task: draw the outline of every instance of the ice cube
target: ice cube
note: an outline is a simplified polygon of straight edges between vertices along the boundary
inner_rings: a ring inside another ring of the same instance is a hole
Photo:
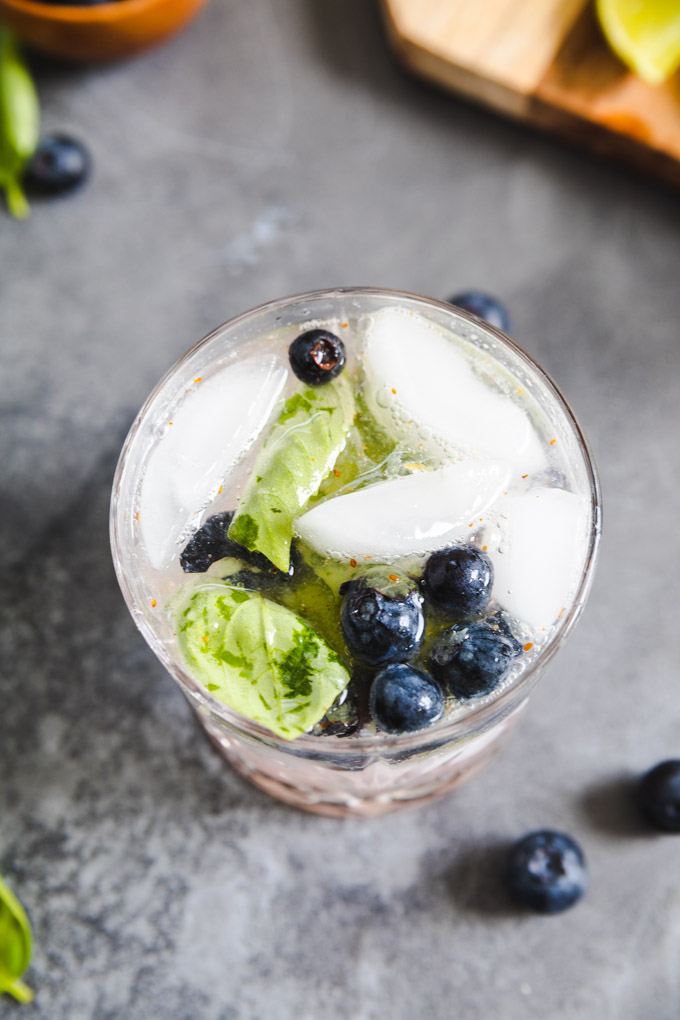
[[[489,541],[489,553],[495,570],[493,598],[514,617],[524,622],[537,632],[549,629],[569,606],[578,586],[586,558],[589,515],[587,500],[582,496],[560,489],[539,487],[520,495],[501,498],[495,509],[501,533],[501,542],[495,549]]]
[[[539,438],[529,417],[514,401],[484,383],[472,370],[460,348],[439,329],[420,316],[395,309],[387,309],[374,316],[367,329],[364,363],[368,381],[368,399],[373,414],[390,430],[405,434],[419,427],[422,439],[427,442],[427,430],[459,450],[512,463],[515,476],[531,474],[545,467],[546,460]]]
[[[179,407],[172,412],[172,421],[150,455],[142,481],[139,506],[139,517],[142,536],[151,565],[158,569],[166,567],[176,553],[176,542],[193,516],[199,513],[247,448],[252,444],[268,422],[286,380],[287,368],[275,355],[234,363],[189,389]]]
[[[468,540],[474,528],[478,528],[488,506],[493,503],[508,483],[510,468],[502,462],[470,459],[458,461],[434,471],[419,471],[410,475],[380,482],[359,490],[334,497],[308,511],[298,519],[296,526],[301,537],[320,552],[347,558],[355,557],[391,560],[401,555],[424,552],[443,547],[452,542]]]

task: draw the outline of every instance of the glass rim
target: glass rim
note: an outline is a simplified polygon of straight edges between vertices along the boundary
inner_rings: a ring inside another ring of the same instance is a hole
[[[469,735],[495,716],[506,715],[521,704],[544,669],[572,632],[588,597],[593,581],[602,528],[602,500],[600,482],[588,442],[573,411],[561,390],[541,365],[516,341],[497,327],[445,301],[398,289],[348,286],[297,293],[259,305],[232,317],[205,335],[178,358],[155,385],[135,417],[123,445],[114,475],[110,508],[110,540],[116,574],[124,599],[135,623],[153,652],[180,686],[198,703],[238,732],[287,752],[320,752],[320,737],[306,733],[287,741],[260,724],[248,719],[214,697],[173,658],[155,633],[130,586],[123,570],[119,529],[119,500],[122,477],[135,439],[157,397],[169,381],[196,352],[220,334],[235,329],[260,315],[302,303],[352,296],[407,300],[465,319],[476,328],[489,333],[507,347],[534,372],[565,415],[578,443],[590,489],[591,527],[587,552],[579,585],[569,608],[559,626],[542,647],[536,658],[520,676],[507,687],[487,696],[482,704],[426,728],[409,733],[389,734],[382,731],[337,738],[332,744],[325,738],[327,749],[339,758],[359,752],[406,750],[426,744],[446,743]]]

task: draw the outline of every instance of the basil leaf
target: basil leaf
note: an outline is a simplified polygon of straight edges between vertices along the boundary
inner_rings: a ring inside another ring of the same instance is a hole
[[[14,996],[19,1002],[26,1003],[32,1001],[33,993],[20,979],[30,962],[32,946],[32,937],[29,921],[21,905],[4,881],[0,877],[0,993],[6,992]]]
[[[322,387],[301,389],[288,399],[272,428],[256,461],[253,473],[247,485],[228,533],[229,537],[252,551],[259,551],[281,570],[288,571],[294,520],[331,470],[344,446],[353,420],[354,404],[350,386],[346,378],[342,376]]]
[[[180,647],[193,675],[217,699],[247,718],[262,725],[283,739],[290,740],[306,731],[322,718],[349,681],[349,674],[339,657],[317,632],[294,612],[255,593],[213,584],[196,589],[180,616],[179,637]]]
[[[16,39],[8,30],[0,26],[0,189],[4,189],[9,210],[15,218],[22,219],[29,215],[29,206],[21,186],[21,176],[26,163],[34,153],[39,138],[39,104],[37,94],[28,68],[23,59]]]

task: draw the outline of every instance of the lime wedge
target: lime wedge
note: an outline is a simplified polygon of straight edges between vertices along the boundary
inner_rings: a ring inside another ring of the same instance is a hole
[[[634,73],[650,85],[659,85],[672,75],[680,66],[680,0],[597,0],[597,11],[604,32],[612,48]]]

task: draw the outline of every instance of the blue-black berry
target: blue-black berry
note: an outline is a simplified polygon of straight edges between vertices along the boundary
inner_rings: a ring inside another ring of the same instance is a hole
[[[667,832],[680,832],[680,760],[667,760],[658,764],[643,776],[639,789],[639,798],[642,809],[650,822],[656,827]]]
[[[528,834],[516,843],[510,850],[508,861],[507,880],[509,891],[522,904],[538,912],[550,914],[560,912],[575,904],[583,895],[587,888],[587,872],[583,854],[579,846],[569,835],[549,830],[543,830]]]
[[[350,581],[341,586],[340,593],[344,595],[340,618],[343,634],[350,653],[360,662],[370,666],[377,666],[405,660],[421,643],[424,631],[424,618],[421,595],[414,591],[403,598],[392,598],[360,581]]]
[[[437,682],[427,674],[408,665],[402,663],[389,665],[376,674],[370,691],[369,704],[371,715],[379,728],[390,733],[398,733],[416,731],[432,724],[440,718],[444,709],[444,696]]]
[[[289,347],[289,360],[294,374],[305,384],[313,386],[323,385],[339,375],[344,367],[346,359],[345,347],[341,339],[329,331],[321,329],[312,329],[298,336]]]
[[[506,675],[513,661],[522,649],[520,645],[496,626],[485,623],[456,624],[443,632],[437,639],[430,654],[429,666],[433,675],[457,697],[464,699],[487,694],[494,690]]]
[[[510,642],[514,650],[514,655],[519,655],[523,650],[523,644],[517,637],[515,628],[518,627],[511,618],[501,609],[498,609],[484,618],[484,622],[505,636]]]
[[[24,174],[24,179],[27,189],[34,194],[53,195],[66,193],[81,185],[89,177],[91,170],[91,158],[88,151],[83,144],[76,139],[66,134],[54,134],[41,137]]]
[[[491,561],[485,553],[472,546],[461,545],[446,548],[435,552],[428,558],[424,572],[424,586],[427,594],[434,605],[444,610],[453,617],[459,619],[466,619],[479,615],[487,606],[491,597],[494,573]]]
[[[294,569],[292,562],[287,574],[278,569],[262,553],[248,550],[228,537],[228,531],[234,516],[234,511],[225,511],[209,517],[189,541],[180,554],[180,565],[185,573],[205,573],[213,563],[228,557],[241,560],[255,568],[258,571],[241,570],[230,578],[231,583],[248,588],[268,588],[280,580],[292,576]]]
[[[460,308],[484,320],[507,333],[510,328],[510,321],[508,311],[502,302],[495,297],[485,292],[476,289],[456,294],[448,299],[448,303]]]

